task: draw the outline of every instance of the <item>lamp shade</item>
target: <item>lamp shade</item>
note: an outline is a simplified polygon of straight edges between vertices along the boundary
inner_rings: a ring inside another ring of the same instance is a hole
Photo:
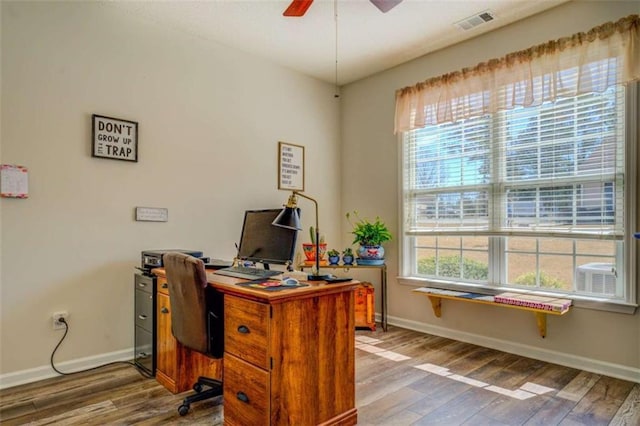
[[[297,230],[301,230],[301,224],[299,214],[299,209],[294,207],[285,207],[277,216],[272,223],[272,225],[289,229]]]

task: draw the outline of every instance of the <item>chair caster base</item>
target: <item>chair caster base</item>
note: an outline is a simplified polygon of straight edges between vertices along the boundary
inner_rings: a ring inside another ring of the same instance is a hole
[[[178,409],[178,412],[180,416],[184,416],[189,413],[190,407],[191,406],[184,404],[182,405],[180,405]]]

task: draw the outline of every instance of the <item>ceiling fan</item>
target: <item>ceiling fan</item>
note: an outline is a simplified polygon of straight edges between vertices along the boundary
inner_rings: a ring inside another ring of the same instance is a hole
[[[304,15],[311,4],[312,4],[313,0],[293,0],[286,10],[284,11],[283,15],[289,17],[300,17]],[[381,12],[386,13],[402,1],[403,0],[368,0],[372,3],[378,8]]]

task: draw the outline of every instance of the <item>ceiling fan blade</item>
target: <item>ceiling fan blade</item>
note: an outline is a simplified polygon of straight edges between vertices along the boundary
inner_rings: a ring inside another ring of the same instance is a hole
[[[370,0],[370,2],[374,4],[381,12],[385,13],[387,12],[400,3],[403,0]]]
[[[314,0],[293,0],[292,2],[284,12],[282,16],[295,17],[300,17],[304,15],[311,4]]]

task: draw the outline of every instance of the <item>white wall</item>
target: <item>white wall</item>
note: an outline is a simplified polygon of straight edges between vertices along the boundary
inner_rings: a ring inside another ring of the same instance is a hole
[[[51,330],[51,313],[61,310],[69,311],[71,330],[55,358],[59,363],[107,354],[132,355],[133,338],[133,275],[142,250],[168,248],[200,249],[212,257],[232,259],[245,209],[281,207],[288,193],[277,190],[277,142],[284,141],[306,146],[306,192],[320,201],[321,227],[329,242],[338,240],[339,225],[329,218],[339,217],[339,106],[333,95],[332,86],[245,54],[118,13],[109,3],[51,2],[2,2],[2,100],[1,141],[2,163],[25,165],[29,170],[29,199],[2,199],[1,214],[1,348],[0,373],[8,380],[24,371],[47,375],[49,355],[63,332]],[[139,163],[91,158],[91,117],[93,113],[139,122]],[[134,206],[167,207],[170,215],[168,223],[134,222]],[[313,204],[300,199],[305,227],[313,223]],[[298,241],[307,240],[305,231]]]
[[[400,191],[398,142],[393,133],[395,91],[428,78],[475,65],[481,62],[594,27],[640,11],[638,2],[569,2],[549,11],[449,48],[444,49],[342,88],[342,154],[343,158],[342,205],[345,211],[356,208],[370,216],[380,215],[397,231],[400,227],[399,207]],[[640,315],[618,314],[577,308],[563,318],[553,317],[548,319],[548,335],[544,340],[539,337],[533,315],[517,311],[445,301],[442,318],[436,318],[426,297],[410,293],[413,287],[398,284],[396,277],[399,271],[399,237],[391,244],[387,244],[387,262],[389,266],[389,322],[409,327],[526,355],[640,381]]]

